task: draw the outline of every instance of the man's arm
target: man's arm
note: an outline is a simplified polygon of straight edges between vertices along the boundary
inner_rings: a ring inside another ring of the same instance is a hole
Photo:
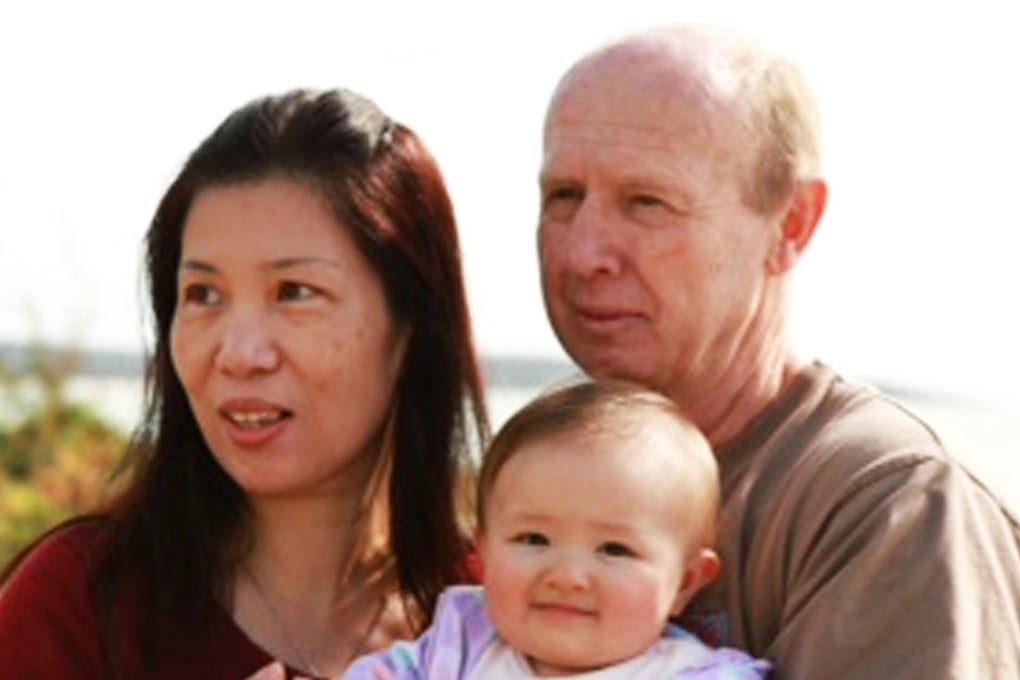
[[[801,532],[783,580],[781,627],[764,654],[776,661],[776,680],[817,678],[950,679],[1014,680],[1020,676],[1020,563],[1017,525],[990,493],[958,466],[942,458],[924,458],[917,462],[900,458],[862,473],[844,495],[829,501],[830,511],[813,519],[811,532]]]

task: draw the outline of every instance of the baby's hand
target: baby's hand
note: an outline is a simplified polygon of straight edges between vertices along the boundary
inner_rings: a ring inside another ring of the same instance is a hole
[[[281,662],[276,661],[259,670],[254,674],[245,679],[247,680],[286,680],[287,677],[285,667]],[[394,676],[388,671],[384,669],[374,671],[375,675],[373,676],[375,680],[391,680]],[[292,680],[312,680],[304,676],[295,675]],[[343,680],[343,673],[330,679],[332,680]]]
[[[270,664],[264,667],[248,678],[246,680],[286,680],[286,672],[283,664],[277,661]]]
[[[280,661],[276,661],[259,670],[254,674],[248,677],[246,680],[286,680],[286,671],[284,666]],[[302,676],[295,676],[292,680],[311,680]]]

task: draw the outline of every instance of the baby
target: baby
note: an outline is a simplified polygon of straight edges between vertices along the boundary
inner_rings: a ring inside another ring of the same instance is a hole
[[[485,458],[479,479],[477,548],[484,565],[483,586],[456,586],[447,590],[440,599],[432,627],[418,641],[398,643],[384,652],[361,658],[342,677],[346,679],[417,678],[432,680],[524,678],[563,676],[588,679],[695,678],[702,679],[765,678],[770,665],[733,649],[712,649],[667,620],[680,613],[692,596],[719,573],[720,562],[712,547],[718,503],[718,474],[711,448],[697,429],[664,397],[627,384],[582,382],[541,396],[511,418],[495,438]]]

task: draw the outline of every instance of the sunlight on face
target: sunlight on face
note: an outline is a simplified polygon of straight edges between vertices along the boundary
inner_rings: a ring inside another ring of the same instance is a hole
[[[540,253],[544,299],[551,323],[568,353],[590,375],[630,379],[664,391],[683,404],[682,394],[697,386],[714,383],[726,370],[752,320],[763,309],[762,298],[771,294],[764,265],[777,227],[743,203],[748,152],[741,144],[730,113],[718,106],[709,120],[705,105],[689,105],[688,95],[671,93],[667,81],[633,83],[627,74],[593,68],[567,84],[557,95],[547,121],[541,182]]]
[[[281,178],[210,188],[197,195],[186,222],[179,275],[178,302],[171,333],[172,359],[208,445],[225,471],[250,494],[287,494],[358,489],[375,456],[404,352],[406,333],[392,318],[379,277],[359,251],[346,228],[338,224],[325,201],[305,185]]]
[[[486,526],[479,544],[485,564],[485,590],[490,616],[506,643],[526,656],[538,673],[549,675],[593,669],[616,663],[644,651],[660,636],[669,615],[676,612],[692,593],[685,589],[685,575],[700,540],[691,533],[701,531],[704,508],[699,496],[688,493],[690,471],[676,452],[676,438],[645,429],[630,437],[557,435],[526,443],[502,467],[486,502]]]

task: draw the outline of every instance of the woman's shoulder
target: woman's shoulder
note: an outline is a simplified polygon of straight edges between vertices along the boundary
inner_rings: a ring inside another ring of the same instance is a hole
[[[27,604],[51,601],[68,609],[83,606],[91,600],[90,594],[104,548],[109,541],[103,520],[95,518],[73,520],[46,533],[14,560],[8,567],[0,588],[0,603],[6,611],[17,607],[19,602]]]
[[[72,520],[53,529],[42,536],[22,553],[9,568],[9,578],[4,585],[27,577],[36,578],[62,577],[68,574],[81,578],[93,573],[102,549],[107,545],[109,538],[102,519],[90,517]]]
[[[101,521],[86,520],[73,522],[55,529],[36,542],[14,565],[0,591],[0,666],[32,678],[37,671],[55,668],[54,664],[78,665],[84,677],[93,677],[84,670],[100,668],[100,648],[98,640],[98,619],[91,595],[92,581],[105,536]]]

